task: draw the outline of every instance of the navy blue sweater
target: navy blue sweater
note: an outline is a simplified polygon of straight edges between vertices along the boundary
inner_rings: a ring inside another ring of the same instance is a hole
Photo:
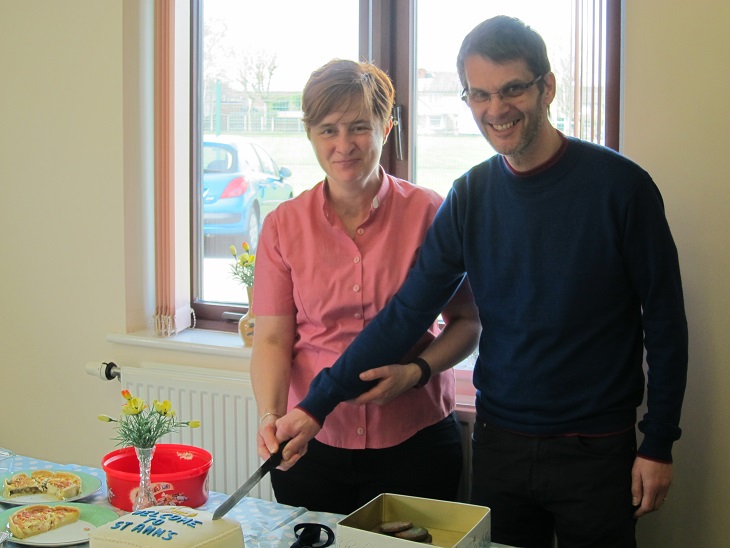
[[[529,435],[609,434],[632,428],[647,385],[647,412],[638,425],[645,436],[638,453],[649,458],[671,462],[672,443],[680,437],[679,419],[686,381],[688,336],[677,253],[664,213],[661,195],[649,175],[636,164],[609,149],[571,138],[559,161],[533,175],[516,176],[498,154],[459,177],[441,207],[419,253],[418,259],[401,289],[332,367],[324,370],[313,380],[308,396],[298,405],[322,423],[335,406],[370,388],[357,374],[378,365],[398,362],[432,322],[468,273],[483,328],[474,375],[477,416],[494,426]],[[648,368],[648,383],[644,380],[644,349]]]

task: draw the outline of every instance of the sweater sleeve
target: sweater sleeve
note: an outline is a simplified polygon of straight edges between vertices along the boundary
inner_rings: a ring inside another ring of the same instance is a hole
[[[417,260],[400,289],[388,303],[353,341],[336,362],[329,368],[323,369],[312,381],[307,395],[297,406],[323,425],[326,417],[340,403],[354,398],[371,388],[374,383],[361,381],[358,376],[363,371],[387,364],[398,363],[434,321],[457,290],[465,277],[463,265],[450,250],[461,249],[451,206],[451,193],[439,210],[418,253]]]
[[[663,204],[659,191],[651,180],[638,188],[629,209],[625,226],[624,247],[632,282],[641,299],[647,370],[647,384],[646,413],[638,426],[644,437],[638,451],[640,455],[654,460],[671,462],[672,444],[682,435],[679,426],[681,409],[686,385],[688,357],[688,332],[677,251],[665,216]]]

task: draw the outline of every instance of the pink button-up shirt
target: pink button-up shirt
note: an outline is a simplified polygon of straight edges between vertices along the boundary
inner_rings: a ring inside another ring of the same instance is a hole
[[[368,219],[359,226],[353,239],[347,235],[339,218],[329,207],[325,195],[326,181],[279,206],[265,218],[256,257],[254,311],[257,316],[296,315],[296,330],[288,404],[290,410],[303,399],[314,376],[323,368],[331,366],[341,353],[400,287],[415,259],[417,251],[442,200],[435,192],[385,174],[382,170],[383,182],[373,203]],[[329,415],[316,439],[331,446],[353,449],[390,447],[401,443],[422,429],[443,419],[454,409],[454,373],[449,370],[433,377],[424,388],[409,390],[384,406],[341,404]],[[414,356],[433,339],[438,330],[435,324],[414,350]]]

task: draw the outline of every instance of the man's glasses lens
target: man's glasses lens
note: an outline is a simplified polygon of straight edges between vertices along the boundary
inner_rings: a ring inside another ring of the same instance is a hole
[[[502,100],[506,98],[516,98],[522,95],[531,87],[539,81],[544,76],[541,75],[531,81],[526,83],[513,84],[506,86],[495,92],[489,92],[481,90],[463,90],[461,97],[466,103],[482,103],[491,100],[492,95],[499,95]]]

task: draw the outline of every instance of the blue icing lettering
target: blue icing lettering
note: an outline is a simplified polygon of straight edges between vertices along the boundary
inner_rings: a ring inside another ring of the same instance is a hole
[[[167,541],[173,540],[178,533],[173,531],[155,527],[151,526],[144,528],[142,523],[138,525],[128,532],[132,533],[132,532],[145,535],[149,537],[159,538],[160,540]]]
[[[133,524],[133,522],[118,521],[110,528],[113,529],[118,529],[123,530],[127,528],[129,526]]]
[[[132,513],[133,516],[145,516],[156,517],[160,514],[159,513],[158,511],[150,510],[139,510]]]
[[[181,525],[185,525],[189,527],[194,528],[199,525],[203,525],[203,522],[187,517],[179,515],[171,515],[168,517],[168,521],[180,523]]]

